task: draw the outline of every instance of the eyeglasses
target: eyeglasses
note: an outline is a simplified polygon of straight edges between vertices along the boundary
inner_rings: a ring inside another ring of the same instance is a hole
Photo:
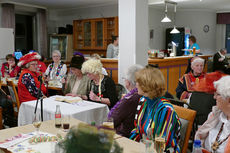
[[[61,57],[59,56],[51,56],[55,58],[57,57]]]
[[[37,64],[31,64],[29,65],[35,66],[39,65]]]
[[[215,96],[221,96],[219,93],[215,92],[214,95]]]

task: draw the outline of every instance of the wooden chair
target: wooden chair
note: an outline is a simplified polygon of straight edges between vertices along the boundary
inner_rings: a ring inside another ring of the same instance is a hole
[[[181,153],[187,153],[188,144],[191,133],[193,127],[193,123],[196,115],[196,111],[189,109],[184,108],[176,105],[173,105],[174,108],[177,114],[180,119],[183,119],[188,121],[188,124],[186,130],[185,135],[183,140],[179,140],[183,143],[181,150]],[[183,128],[183,123],[182,126]]]
[[[19,111],[20,103],[17,91],[15,86],[13,82],[14,81],[7,81],[7,85],[10,93],[10,95],[12,99],[14,111],[14,115],[17,116]]]
[[[2,120],[2,108],[0,106],[0,129],[4,128],[3,127]]]

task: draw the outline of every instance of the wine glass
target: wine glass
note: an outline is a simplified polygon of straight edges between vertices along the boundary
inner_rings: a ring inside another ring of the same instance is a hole
[[[156,134],[155,137],[155,148],[158,153],[163,153],[165,149],[166,145],[166,137],[164,135]]]
[[[41,118],[40,114],[36,114],[35,112],[33,120],[33,126],[35,127],[36,131],[36,135],[39,135],[39,129],[41,125]]]
[[[114,125],[113,118],[108,118],[105,122],[104,121],[102,126],[105,127],[112,129],[114,129]]]

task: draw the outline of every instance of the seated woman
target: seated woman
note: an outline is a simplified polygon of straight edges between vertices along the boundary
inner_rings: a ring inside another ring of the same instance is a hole
[[[54,50],[52,53],[52,57],[53,61],[50,65],[49,63],[48,69],[47,67],[45,74],[47,77],[48,82],[50,80],[56,79],[61,81],[65,76],[67,71],[67,67],[66,64],[64,64],[61,60],[61,54],[59,50]]]
[[[91,80],[85,75],[81,72],[82,65],[85,60],[83,56],[75,55],[77,56],[72,57],[70,64],[70,70],[71,76],[69,77],[67,77],[67,79],[64,91],[63,91],[66,96],[78,96],[84,98],[82,99],[87,99],[87,97],[85,97],[88,93],[86,92],[90,91],[90,84]]]
[[[18,93],[19,99],[21,103],[24,102],[34,100],[36,100],[38,96],[43,96],[45,95],[47,91],[44,85],[45,84],[42,84],[41,89],[41,94],[43,95],[39,95],[40,82],[38,78],[41,75],[37,72],[38,66],[38,60],[41,58],[39,54],[35,52],[33,53],[29,53],[20,58],[20,60],[17,66],[24,67],[20,75],[18,83]]]
[[[129,138],[131,130],[134,129],[134,124],[135,115],[137,108],[140,96],[137,91],[135,77],[135,72],[136,72],[143,68],[141,65],[134,65],[130,67],[129,67],[126,73],[125,82],[126,89],[130,92],[124,96],[121,100],[117,102],[115,106],[113,107],[109,113],[108,118],[113,118],[114,124],[114,128],[116,129],[116,133]]]
[[[6,54],[6,61],[8,62],[3,63],[1,69],[2,77],[8,77],[6,78],[12,77],[16,77],[20,71],[20,67],[17,66],[15,62],[15,58],[12,54],[8,54],[7,56]]]
[[[184,74],[183,77],[180,78],[179,81],[178,85],[176,89],[176,94],[177,96],[180,100],[187,99],[189,98],[191,94],[194,90],[193,86],[197,83],[199,82],[199,80],[204,78],[205,77],[205,73],[203,72],[204,66],[204,59],[203,59],[199,57],[194,57],[191,62],[191,69],[192,69],[188,74]]]
[[[179,118],[176,113],[173,107],[163,96],[165,93],[165,82],[164,77],[160,70],[156,68],[144,68],[136,73],[136,86],[138,90],[138,94],[144,96],[140,99],[139,103],[143,103],[139,111],[137,118],[135,122],[135,128],[132,130],[130,138],[138,142],[144,134],[146,136],[150,129],[153,136],[160,136],[165,137],[166,142],[166,146],[165,151],[170,150],[173,152],[180,152],[179,146],[178,141],[179,143],[180,128],[181,124]]]
[[[215,85],[216,91],[214,97],[216,100],[216,106],[214,106],[211,113],[210,113],[208,118],[206,122],[200,127],[196,133],[195,138],[195,139],[200,140],[201,140],[203,148],[210,152],[221,153],[229,153],[230,151],[230,99],[230,76],[224,76],[219,80],[214,82],[214,87]]]
[[[87,74],[91,81],[91,91],[90,91],[88,96],[89,100],[106,104],[111,108],[115,105],[118,100],[118,98],[116,92],[116,87],[114,82],[111,78],[107,76],[102,74],[102,63],[98,60],[94,59],[90,59],[83,63],[82,68],[82,72]]]

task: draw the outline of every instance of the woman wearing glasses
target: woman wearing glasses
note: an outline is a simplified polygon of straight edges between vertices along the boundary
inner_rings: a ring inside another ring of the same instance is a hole
[[[213,107],[211,112],[207,120],[198,130],[195,137],[196,140],[201,140],[202,146],[205,150],[211,153],[211,152],[218,153],[229,153],[230,151],[230,99],[230,76],[225,76],[220,79],[219,80],[214,82],[214,87],[215,85],[216,91],[214,97],[216,100],[216,106]]]
[[[66,64],[64,64],[61,60],[61,54],[59,50],[54,50],[52,53],[52,57],[53,61],[50,65],[49,63],[48,69],[47,67],[45,74],[47,77],[48,82],[50,80],[60,80],[65,76],[67,71],[67,67]]]
[[[23,67],[23,69],[20,75],[18,83],[18,93],[19,99],[21,103],[24,102],[28,101],[35,100],[37,99],[38,95],[40,96],[44,96],[45,95],[47,91],[44,85],[45,84],[42,84],[41,89],[41,95],[40,95],[39,94],[40,83],[42,83],[39,80],[39,75],[41,79],[41,77],[39,73],[37,71],[38,65],[38,61],[41,57],[39,54],[34,52],[35,53],[29,53],[23,56],[20,60],[18,64],[19,67]]]

